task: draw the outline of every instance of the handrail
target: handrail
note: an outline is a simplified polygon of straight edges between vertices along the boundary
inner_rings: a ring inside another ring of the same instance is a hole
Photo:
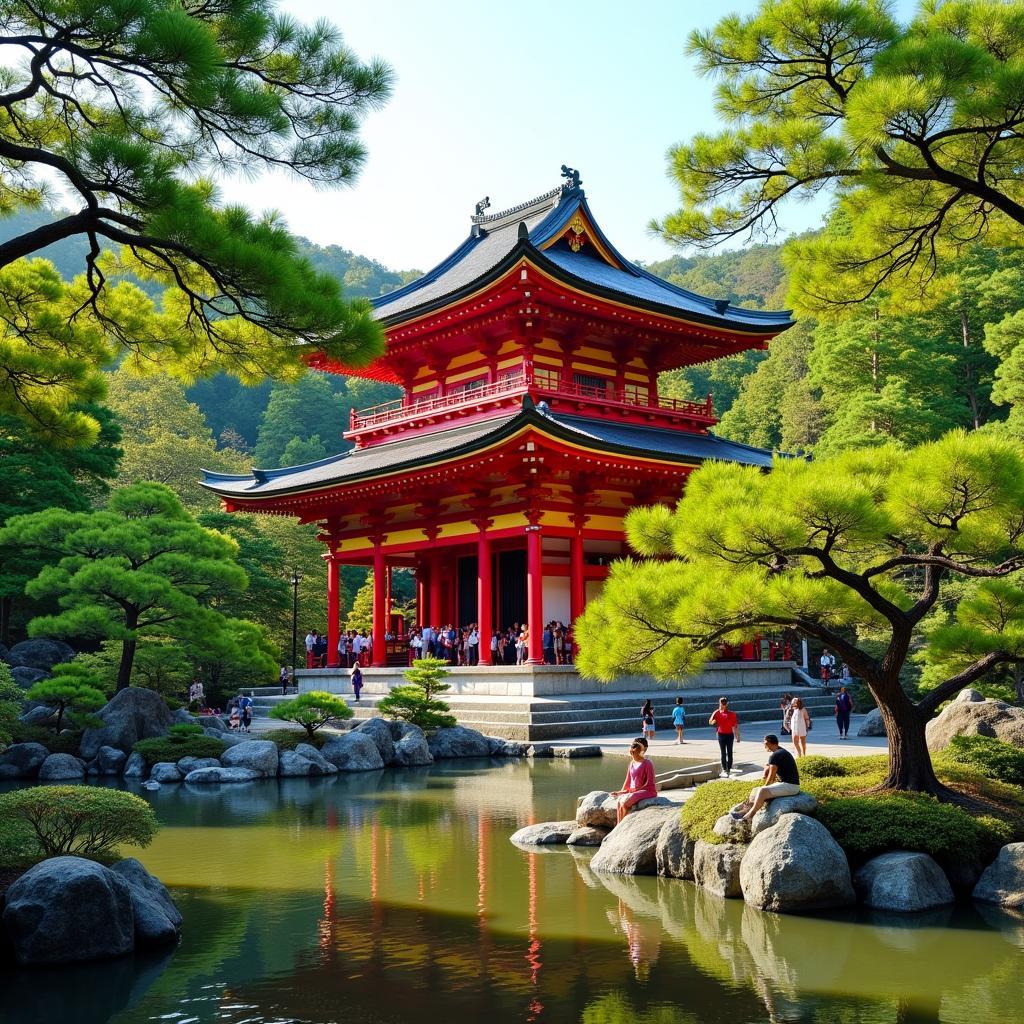
[[[549,382],[537,379],[532,372],[522,370],[498,381],[411,403],[398,399],[350,413],[350,431],[361,431],[407,419],[417,419],[457,408],[474,405],[531,391],[555,397],[579,398],[627,408],[675,413],[709,419],[714,419],[712,396],[701,402],[657,396],[646,399],[617,394],[614,382],[609,381],[603,386],[560,381]]]

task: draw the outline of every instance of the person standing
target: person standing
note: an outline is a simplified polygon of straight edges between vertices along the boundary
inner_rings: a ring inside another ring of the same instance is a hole
[[[549,623],[545,625],[542,634],[542,655],[544,664],[555,664],[553,623]]]
[[[350,679],[355,697],[355,702],[359,703],[361,691],[363,685],[362,672],[357,661],[352,667],[350,674]]]
[[[287,666],[283,665],[280,667],[279,680],[281,685],[282,695],[286,695],[289,678]]]
[[[790,724],[792,713],[792,695],[786,692],[781,699],[780,704],[780,709],[782,717],[781,730],[783,735],[791,733]]]
[[[675,700],[675,706],[672,712],[672,723],[675,728],[677,735],[677,745],[684,743],[685,715],[685,710],[682,697],[677,696]]]
[[[792,707],[791,728],[794,748],[797,756],[805,756],[807,751],[807,735],[811,728],[811,719],[808,711],[804,706],[801,698],[794,697]]]
[[[479,650],[480,636],[476,624],[471,624],[469,633],[466,642],[467,664],[471,666],[477,665],[479,661]]]
[[[306,668],[313,668],[314,649],[316,642],[316,630],[309,631],[305,637],[306,661]]]
[[[820,675],[823,685],[827,688],[832,677],[835,665],[835,657],[829,653],[828,649],[824,649],[819,659]]]
[[[840,739],[848,739],[848,733],[853,705],[852,698],[848,692],[846,686],[841,686],[835,700],[835,714]]]
[[[643,736],[651,743],[655,737],[655,719],[653,705],[651,699],[646,699],[641,709],[642,729]]]
[[[729,702],[727,697],[722,697],[719,701],[719,708],[709,717],[709,725],[715,726],[719,744],[723,774],[731,774],[733,766],[734,743],[740,741],[740,727],[737,714],[728,709]]]
[[[251,696],[240,694],[238,700],[238,706],[241,720],[240,725],[241,730],[247,733],[251,732],[251,727],[254,703]]]

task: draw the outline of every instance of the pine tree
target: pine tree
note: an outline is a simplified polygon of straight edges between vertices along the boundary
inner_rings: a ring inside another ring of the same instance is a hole
[[[387,717],[405,720],[425,730],[454,727],[457,723],[456,718],[450,714],[446,702],[436,699],[436,695],[450,690],[450,685],[443,681],[448,675],[448,665],[442,660],[428,657],[418,659],[403,673],[409,684],[396,687],[385,697],[378,701],[378,711]]]

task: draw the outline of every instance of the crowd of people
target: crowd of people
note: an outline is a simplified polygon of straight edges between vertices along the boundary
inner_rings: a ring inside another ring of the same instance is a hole
[[[429,625],[411,630],[409,640],[410,660],[428,656],[447,661],[452,665],[471,666],[480,664],[481,643],[489,644],[490,662],[494,665],[526,665],[529,655],[529,627],[525,624],[516,623],[504,629],[493,630],[489,639],[482,637],[477,624],[473,623],[463,627],[456,627],[449,623],[443,627]],[[572,664],[572,638],[570,628],[560,621],[552,621],[544,625],[541,644],[544,663],[553,665]]]

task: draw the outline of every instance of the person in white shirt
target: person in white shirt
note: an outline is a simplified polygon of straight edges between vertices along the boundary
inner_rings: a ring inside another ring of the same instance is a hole
[[[827,687],[832,677],[835,664],[835,659],[826,648],[824,649],[819,660],[820,670],[820,674],[823,685]]]
[[[306,650],[306,668],[313,668],[314,650],[316,638],[311,630],[306,636],[304,641]]]
[[[478,664],[479,634],[475,625],[472,625],[467,640],[467,662],[470,666]]]

